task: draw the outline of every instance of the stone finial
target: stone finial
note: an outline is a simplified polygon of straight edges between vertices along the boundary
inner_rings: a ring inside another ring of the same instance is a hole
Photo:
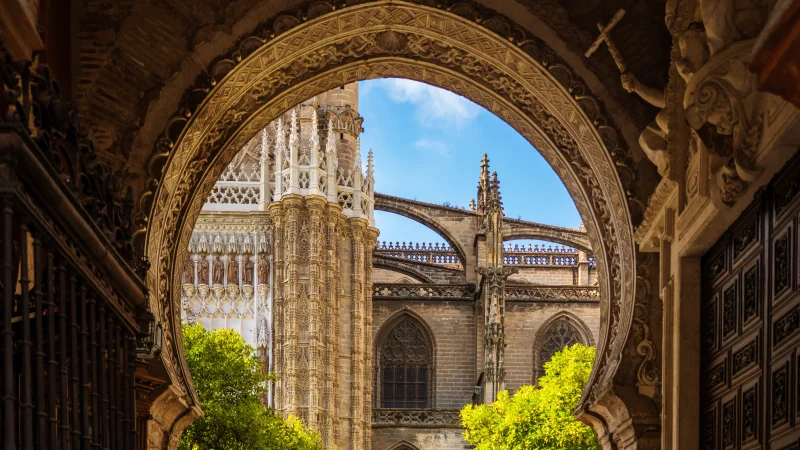
[[[261,160],[269,160],[269,138],[266,126],[261,132],[261,137],[260,156]]]
[[[285,149],[285,132],[283,126],[283,121],[281,117],[276,120],[276,152],[282,153]]]
[[[334,131],[334,124],[333,119],[329,119],[328,126],[328,131],[326,139],[326,151],[329,159],[333,164],[334,171],[338,164],[338,157],[336,151],[336,141]]]
[[[481,164],[481,171],[478,186],[476,210],[480,215],[484,212],[488,205],[487,205],[489,194],[490,186],[489,163],[488,155],[484,152]]]
[[[469,205],[469,211],[474,212],[476,211],[476,204],[474,199],[471,199]]]
[[[361,174],[362,170],[361,157],[361,153],[360,136],[357,135],[355,145],[355,156],[353,165],[354,169],[357,173]]]
[[[486,207],[489,210],[494,210],[498,211],[502,214],[503,209],[502,202],[502,198],[500,192],[500,183],[496,171],[492,173],[489,191],[488,200]]]
[[[370,178],[374,178],[374,165],[373,154],[373,150],[370,148],[368,152],[367,173],[367,177]]]
[[[289,141],[290,145],[298,141],[299,137],[298,133],[297,112],[296,108],[293,108],[292,110],[290,128],[290,134]]]
[[[318,150],[319,146],[319,131],[318,114],[316,100],[314,103],[314,109],[311,114],[312,123],[311,128],[311,145],[314,152],[312,155]]]

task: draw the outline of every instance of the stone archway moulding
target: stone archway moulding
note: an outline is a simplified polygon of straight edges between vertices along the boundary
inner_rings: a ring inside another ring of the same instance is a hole
[[[152,265],[147,276],[152,311],[165,326],[162,360],[173,384],[169,395],[182,405],[197,405],[197,398],[182,353],[179,299],[180,285],[179,266],[186,256],[188,241],[205,197],[227,164],[248,140],[285,110],[317,94],[349,82],[382,77],[399,77],[420,81],[458,93],[488,109],[516,129],[543,155],[563,181],[584,220],[598,267],[603,306],[597,361],[579,409],[587,410],[597,401],[613,393],[613,381],[632,322],[635,301],[636,259],[632,220],[639,217],[633,175],[624,145],[588,89],[539,40],[528,38],[506,18],[497,16],[477,22],[467,3],[449,11],[420,5],[386,0],[334,9],[321,2],[312,2],[303,18],[281,15],[251,36],[243,39],[231,58],[219,60],[210,70],[211,86],[189,91],[182,111],[169,122],[150,162],[150,189],[144,193],[139,203],[146,226],[137,237]],[[172,440],[182,430],[172,429]]]

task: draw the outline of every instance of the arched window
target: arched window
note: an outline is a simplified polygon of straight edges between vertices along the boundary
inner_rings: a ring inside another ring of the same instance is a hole
[[[417,447],[416,447],[405,441],[403,441],[397,444],[396,444],[388,449],[389,450],[418,450]]]
[[[569,346],[579,343],[586,345],[590,345],[590,336],[584,325],[576,318],[564,313],[556,316],[550,319],[549,323],[544,325],[541,331],[537,335],[537,340],[534,345],[534,383],[545,374],[544,368],[544,364],[550,360],[554,354]]]
[[[390,324],[388,330],[380,341],[378,349],[379,368],[378,372],[379,398],[379,404],[380,408],[405,409],[430,408],[433,365],[433,352],[432,343],[420,322],[409,315],[405,314]]]

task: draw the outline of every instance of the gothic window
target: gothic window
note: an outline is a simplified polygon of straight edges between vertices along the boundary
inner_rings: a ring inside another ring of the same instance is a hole
[[[569,317],[559,317],[544,329],[544,332],[539,333],[539,337],[534,355],[534,382],[545,374],[544,368],[544,364],[550,360],[554,354],[560,351],[565,347],[580,343],[586,344],[577,328]]]
[[[430,393],[432,382],[432,357],[433,353],[432,344],[418,321],[409,316],[403,316],[391,326],[390,330],[381,341],[379,349],[379,364],[380,408],[407,409],[426,408],[430,407]]]

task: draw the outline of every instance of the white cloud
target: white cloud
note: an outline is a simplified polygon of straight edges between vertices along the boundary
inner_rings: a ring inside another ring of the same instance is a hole
[[[405,79],[385,79],[379,80],[381,87],[385,88],[391,100],[398,103],[409,103],[417,106],[416,117],[422,125],[437,126],[452,126],[458,128],[462,127],[475,119],[480,111],[480,107],[465,98],[451,92],[419,82]]]
[[[449,156],[451,150],[451,146],[447,143],[439,140],[427,139],[423,138],[418,140],[414,142],[414,147],[418,149],[430,151],[438,153],[441,156]]]

